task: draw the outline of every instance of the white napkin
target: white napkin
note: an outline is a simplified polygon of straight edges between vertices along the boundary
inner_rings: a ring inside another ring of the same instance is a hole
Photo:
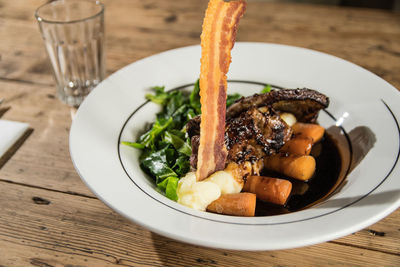
[[[20,122],[17,122],[5,120],[0,120],[0,158],[12,147],[14,143],[18,141],[28,129],[29,128],[29,124]]]

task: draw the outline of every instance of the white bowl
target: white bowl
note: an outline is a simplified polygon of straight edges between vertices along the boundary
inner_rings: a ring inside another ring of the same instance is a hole
[[[82,179],[98,197],[114,210],[135,222],[159,234],[193,244],[217,248],[244,250],[268,250],[294,248],[326,241],[341,237],[365,228],[386,216],[400,206],[400,169],[398,165],[400,150],[400,130],[398,120],[400,116],[400,93],[392,86],[374,74],[354,64],[330,55],[306,49],[275,44],[253,43],[236,43],[232,53],[232,63],[228,76],[229,80],[228,91],[249,95],[260,91],[261,85],[266,83],[288,88],[306,87],[318,90],[330,97],[330,107],[319,115],[319,123],[327,128],[336,129],[335,125],[342,127],[348,138],[341,132],[335,133],[350,145],[344,149],[344,172],[349,172],[340,189],[326,200],[305,210],[277,216],[246,218],[213,214],[190,209],[168,199],[154,190],[154,185],[139,167],[138,158],[140,151],[119,144],[121,140],[135,140],[146,123],[153,121],[159,108],[156,104],[146,102],[144,96],[152,86],[165,85],[167,89],[184,87],[193,83],[199,76],[200,46],[193,46],[176,49],[152,56],[134,63],[118,71],[105,80],[88,96],[79,109],[73,122],[70,134],[70,153],[75,166]]]

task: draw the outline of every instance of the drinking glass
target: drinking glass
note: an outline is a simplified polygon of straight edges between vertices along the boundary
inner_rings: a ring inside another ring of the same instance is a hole
[[[104,5],[98,1],[80,0],[56,0],[41,6],[36,10],[35,14],[45,46],[53,68],[57,87],[57,95],[60,100],[71,106],[79,106],[85,97],[104,77],[105,70],[104,47]]]

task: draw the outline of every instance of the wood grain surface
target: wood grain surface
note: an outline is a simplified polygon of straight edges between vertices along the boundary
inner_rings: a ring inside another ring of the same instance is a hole
[[[400,211],[398,210],[379,222],[354,234],[326,243],[296,249],[267,252],[243,252],[211,249],[189,245],[157,235],[125,219],[108,208],[89,191],[73,168],[68,149],[68,136],[71,122],[70,109],[56,99],[52,71],[33,15],[35,9],[46,0],[0,0],[0,98],[6,99],[2,106],[12,107],[3,114],[4,119],[28,122],[34,130],[24,143],[0,170],[0,266],[239,266],[324,266],[328,265],[359,266],[400,266]],[[400,89],[400,14],[387,11],[298,4],[271,3],[260,1],[249,1],[248,8],[241,22],[237,41],[273,42],[309,48],[332,54],[355,63],[375,73]],[[138,59],[170,49],[199,43],[202,20],[207,0],[106,0],[106,57],[108,74]]]

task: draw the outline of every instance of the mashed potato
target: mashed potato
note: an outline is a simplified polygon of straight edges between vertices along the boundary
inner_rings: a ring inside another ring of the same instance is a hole
[[[223,194],[239,193],[242,189],[244,183],[240,183],[235,180],[231,173],[224,171],[218,171],[202,181],[197,182],[196,177],[194,172],[190,172],[184,177],[180,179],[177,190],[178,198],[178,203],[197,210],[205,211],[208,205],[212,202],[217,199]]]

